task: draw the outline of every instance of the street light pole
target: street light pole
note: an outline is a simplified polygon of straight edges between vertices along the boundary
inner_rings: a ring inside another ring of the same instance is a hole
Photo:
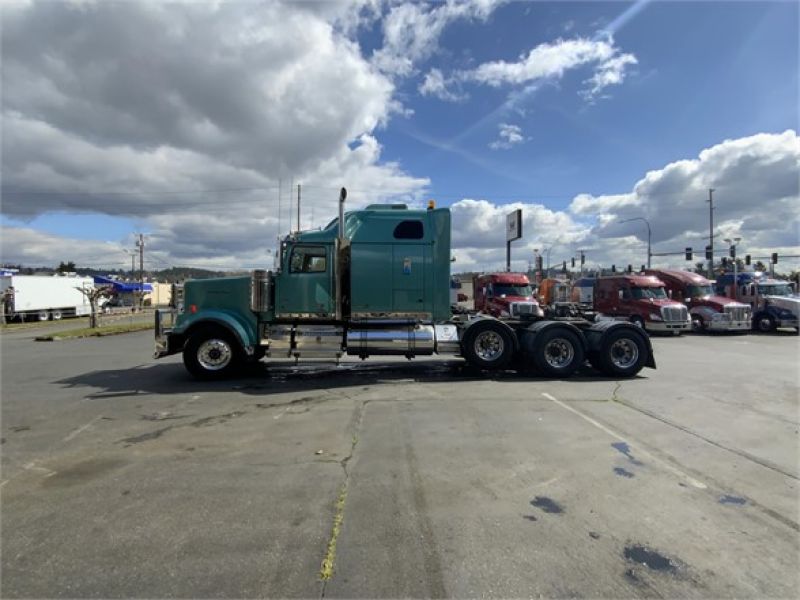
[[[636,217],[620,221],[620,223],[625,223],[634,221],[639,220],[645,222],[648,232],[648,239],[647,262],[647,266],[649,270],[651,267],[651,258],[652,254],[651,249],[651,228],[648,220],[644,218],[640,217]]]
[[[727,238],[723,240],[730,245],[733,250],[732,254],[734,273],[732,288],[733,294],[733,299],[738,301],[738,268],[736,252],[736,246],[741,239],[741,237],[736,237],[732,239]]]

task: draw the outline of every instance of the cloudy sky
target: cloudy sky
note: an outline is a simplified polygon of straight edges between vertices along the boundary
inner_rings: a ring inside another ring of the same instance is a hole
[[[690,245],[699,251],[708,241],[708,189],[713,187],[717,237],[741,237],[740,254],[800,254],[800,141],[798,137],[798,4],[794,2],[505,2],[500,0],[418,3],[376,0],[283,2],[12,1],[2,3],[2,261],[52,267],[67,259],[88,267],[129,268],[135,232],[145,233],[147,267],[251,268],[271,265],[277,236],[297,227],[294,199],[301,183],[301,228],[321,227],[335,215],[338,187],[348,187],[350,208],[385,201],[422,205],[430,198],[452,209],[455,270],[498,269],[505,263],[504,218],[514,208],[523,208],[524,238],[513,245],[514,268],[526,269],[535,249],[547,249],[554,264],[585,250],[588,264],[642,264],[646,259],[647,228],[641,217],[650,223],[654,252],[677,252]],[[689,266],[681,257],[655,257],[654,264]],[[799,259],[786,259],[780,266],[798,268]]]

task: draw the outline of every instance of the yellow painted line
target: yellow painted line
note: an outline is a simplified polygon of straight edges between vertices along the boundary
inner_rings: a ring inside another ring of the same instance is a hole
[[[326,552],[321,564],[320,577],[323,580],[328,580],[332,577],[334,570],[337,540],[340,533],[344,515],[344,511],[347,494],[346,484],[342,486],[336,505],[336,509],[330,538],[327,547]]]

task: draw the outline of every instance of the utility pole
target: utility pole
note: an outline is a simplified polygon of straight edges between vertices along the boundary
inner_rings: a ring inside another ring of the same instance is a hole
[[[716,191],[712,188],[708,189],[709,195],[708,201],[709,205],[709,224],[710,222],[709,236],[710,256],[708,266],[708,278],[712,280],[714,279],[713,267],[714,237],[713,214],[713,192]]]
[[[144,247],[144,243],[143,234],[140,233],[137,245],[138,245],[139,249],[139,277],[140,287],[139,304],[140,312],[143,308],[144,285],[143,276],[143,265]]]
[[[299,232],[301,229],[300,221],[301,199],[301,185],[302,184],[298,183],[297,188],[297,231]]]

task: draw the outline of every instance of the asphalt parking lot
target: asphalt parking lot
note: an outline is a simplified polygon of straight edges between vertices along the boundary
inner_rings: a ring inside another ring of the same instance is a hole
[[[798,486],[800,446],[800,338],[792,334],[653,338],[658,367],[630,380],[604,379],[588,371],[566,382],[507,373],[486,376],[466,370],[458,359],[348,361],[339,367],[324,362],[298,367],[288,362],[260,365],[236,380],[202,384],[189,379],[178,357],[152,361],[152,332],[50,343],[32,341],[32,330],[2,334],[2,597],[787,597],[800,595],[800,523]]]

